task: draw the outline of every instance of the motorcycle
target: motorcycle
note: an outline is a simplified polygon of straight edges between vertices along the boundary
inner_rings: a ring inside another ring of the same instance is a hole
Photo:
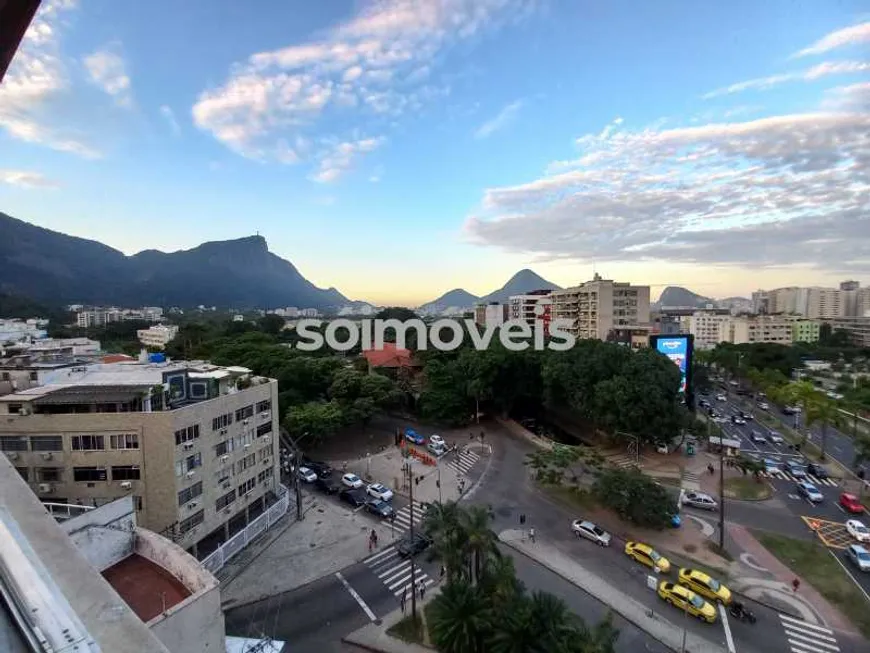
[[[735,602],[731,606],[728,613],[733,617],[743,622],[747,622],[753,624],[757,622],[756,616],[749,610],[744,607],[743,604]]]

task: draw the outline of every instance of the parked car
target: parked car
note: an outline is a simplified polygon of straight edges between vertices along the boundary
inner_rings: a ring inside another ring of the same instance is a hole
[[[368,499],[366,493],[360,489],[345,489],[339,495],[339,499],[343,502],[347,503],[356,508],[364,505]]]
[[[366,490],[367,494],[372,497],[386,502],[391,501],[394,495],[389,488],[379,483],[373,483],[368,486]]]
[[[760,432],[756,430],[751,430],[751,440],[755,443],[759,443],[763,444],[767,442],[767,440],[764,435]]]
[[[824,497],[822,494],[814,485],[807,481],[804,481],[797,483],[796,487],[799,495],[802,496],[812,503],[818,503],[823,501]]]
[[[717,580],[708,574],[700,570],[685,568],[680,568],[678,575],[678,583],[691,590],[705,598],[727,605],[731,603],[732,597],[731,591],[725,586]]]
[[[653,568],[657,568],[663,573],[668,573],[671,567],[669,560],[660,554],[648,544],[630,541],[626,543],[624,550],[627,556],[648,567]]]
[[[691,491],[693,492],[688,492],[683,495],[682,503],[685,505],[706,510],[715,511],[718,509],[718,502],[709,495],[704,493]]]
[[[802,463],[792,460],[788,460],[785,465],[786,471],[790,474],[795,478],[802,479],[806,478],[806,467]]]
[[[773,460],[769,459],[765,459],[763,462],[764,468],[765,473],[769,475],[774,474],[778,474],[782,473],[779,463]]]
[[[744,420],[751,421],[753,420],[753,416],[752,414],[747,412],[742,411],[741,410],[740,415]]]
[[[611,541],[611,535],[590,521],[580,520],[573,520],[571,528],[575,535],[579,538],[583,538],[591,540],[601,546],[608,547]]]
[[[864,572],[870,571],[870,553],[863,545],[854,544],[847,547],[845,554],[847,559],[861,571]]]
[[[810,463],[806,469],[807,473],[817,479],[827,479],[829,476],[826,470],[822,465],[815,463]]]
[[[657,594],[668,604],[673,605],[689,614],[709,623],[715,623],[717,616],[717,612],[714,607],[694,592],[680,585],[665,581],[660,583]]]
[[[446,443],[440,435],[434,434],[429,437],[429,442],[432,444],[441,446],[446,447]]]
[[[759,402],[758,404],[758,408],[762,410],[767,411],[769,410],[769,404],[766,402]]]
[[[395,513],[393,506],[386,501],[374,498],[369,498],[365,503],[367,511],[382,518],[388,518]]]
[[[777,444],[783,444],[784,440],[780,433],[776,431],[770,431],[768,435],[768,439],[770,443]]]
[[[307,467],[300,467],[297,471],[298,477],[305,482],[310,483],[315,482],[318,478],[314,471],[313,471]]]
[[[732,423],[736,425],[745,425],[746,423],[745,419],[738,415],[733,415],[731,419]]]
[[[397,553],[403,557],[409,557],[420,553],[426,549],[431,545],[431,540],[425,535],[415,531],[413,538],[409,535],[404,538],[397,543],[396,548]]]
[[[414,430],[409,428],[405,430],[405,439],[408,441],[418,445],[423,445],[426,441],[425,437]]]
[[[437,457],[441,457],[447,453],[447,449],[444,445],[440,445],[430,442],[427,446],[427,450],[431,453]]]
[[[862,514],[864,511],[864,507],[856,495],[844,492],[839,496],[839,503],[842,508],[848,512],[854,514]]]
[[[849,534],[859,542],[870,542],[870,530],[860,521],[855,519],[851,519],[846,522],[846,529]]]
[[[327,463],[305,459],[303,461],[303,465],[313,471],[320,478],[327,478],[331,476],[333,472],[333,470]]]
[[[720,394],[716,396],[716,400],[720,402],[724,402],[728,400],[724,394]]]
[[[341,491],[341,486],[338,484],[327,478],[319,478],[313,484],[316,489],[328,495],[336,494]]]
[[[356,475],[352,473],[346,473],[341,477],[341,481],[344,486],[348,488],[355,489],[362,488],[364,484],[362,480]]]

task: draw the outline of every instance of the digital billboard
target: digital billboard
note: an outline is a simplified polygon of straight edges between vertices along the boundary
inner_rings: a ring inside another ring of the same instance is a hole
[[[650,345],[673,361],[681,371],[681,381],[680,392],[685,394],[687,406],[693,407],[692,396],[692,385],[691,370],[693,355],[693,336],[689,334],[679,334],[675,335],[655,335],[650,337]]]

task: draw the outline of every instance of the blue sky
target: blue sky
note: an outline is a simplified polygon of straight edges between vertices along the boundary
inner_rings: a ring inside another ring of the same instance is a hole
[[[139,3],[46,1],[0,90],[0,210],[41,226],[102,241],[129,254],[147,248],[174,250],[257,232],[316,284],[337,287],[350,298],[415,305],[457,286],[483,295],[527,265],[561,286],[583,282],[595,269],[611,278],[654,285],[679,284],[719,297],[785,284],[829,284],[870,271],[866,209],[870,201],[870,18],[862,1],[729,3],[538,0],[259,1],[254,5],[223,0]]]

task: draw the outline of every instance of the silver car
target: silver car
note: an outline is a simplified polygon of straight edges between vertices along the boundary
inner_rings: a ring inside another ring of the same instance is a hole
[[[713,511],[718,510],[718,504],[712,497],[707,494],[698,492],[689,492],[684,494],[682,500],[683,505],[691,506],[691,507]]]
[[[855,565],[860,571],[865,572],[870,571],[870,552],[864,547],[857,544],[853,544],[848,547],[845,552],[846,558]]]
[[[606,547],[610,546],[611,539],[611,535],[590,521],[580,520],[576,520],[572,522],[572,530],[578,538],[585,538],[595,542],[599,545]]]

